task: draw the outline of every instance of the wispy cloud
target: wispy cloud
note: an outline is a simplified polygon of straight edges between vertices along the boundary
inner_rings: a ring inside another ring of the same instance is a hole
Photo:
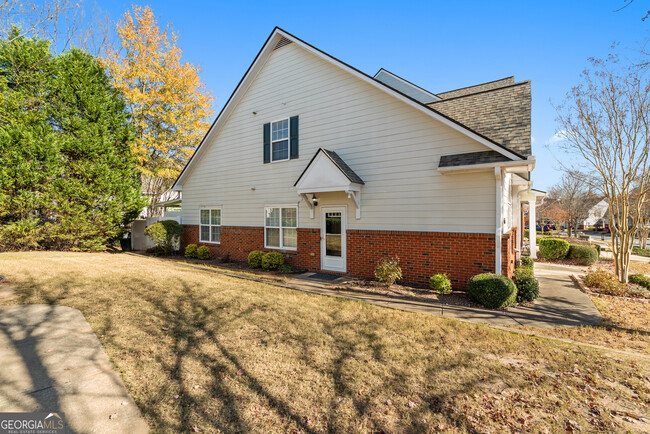
[[[551,145],[562,141],[566,139],[566,132],[565,130],[561,130],[557,132],[546,141],[546,145]]]

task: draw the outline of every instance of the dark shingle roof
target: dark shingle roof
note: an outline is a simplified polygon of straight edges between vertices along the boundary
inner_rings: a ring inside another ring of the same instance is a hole
[[[481,134],[524,156],[531,156],[531,86],[529,81],[492,88],[495,84],[505,83],[505,79],[495,82],[487,83],[489,89],[484,89],[474,93],[460,95],[449,92],[438,94],[442,100],[427,104],[430,107],[454,119]],[[472,87],[471,90],[482,89],[479,84],[479,87]]]
[[[491,151],[476,152],[457,154],[445,155],[440,157],[439,167],[448,167],[489,163],[511,161],[509,158],[495,151],[489,150]]]
[[[363,180],[354,172],[336,152],[326,150],[320,147],[319,151],[321,151],[331,159],[334,163],[346,176],[351,182],[359,184],[365,184]]]
[[[475,85],[465,87],[436,94],[441,98],[444,99],[448,99],[467,95],[485,91],[499,88],[515,84],[514,76],[504,78],[492,81]]]

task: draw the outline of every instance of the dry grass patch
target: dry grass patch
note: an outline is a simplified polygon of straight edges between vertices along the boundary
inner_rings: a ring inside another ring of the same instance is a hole
[[[34,252],[0,254],[0,269],[13,282],[19,302],[62,304],[80,309],[93,328],[154,432],[184,432],[196,429],[203,432],[389,432],[446,430],[451,432],[516,430],[563,431],[568,426],[575,430],[648,431],[650,422],[634,418],[648,413],[650,382],[647,363],[617,359],[592,349],[542,340],[455,321],[386,309],[356,301],[314,295],[211,273],[156,259],[126,255]]]

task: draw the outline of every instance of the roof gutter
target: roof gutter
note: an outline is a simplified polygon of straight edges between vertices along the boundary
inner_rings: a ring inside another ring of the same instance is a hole
[[[466,165],[443,167],[438,167],[438,172],[445,174],[452,174],[485,171],[497,168],[502,168],[507,173],[531,172],[534,169],[536,161],[534,156],[530,156],[525,160],[520,160],[501,162],[486,163]]]

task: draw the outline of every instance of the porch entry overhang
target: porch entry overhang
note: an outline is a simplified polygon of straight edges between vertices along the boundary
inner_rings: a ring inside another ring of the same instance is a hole
[[[298,193],[306,203],[310,210],[310,218],[314,218],[314,198],[317,193],[332,192],[341,192],[345,193],[354,200],[356,207],[356,218],[361,219],[361,189],[364,184],[364,182],[344,161],[336,152],[326,150],[322,148],[319,148],[294,185]]]

